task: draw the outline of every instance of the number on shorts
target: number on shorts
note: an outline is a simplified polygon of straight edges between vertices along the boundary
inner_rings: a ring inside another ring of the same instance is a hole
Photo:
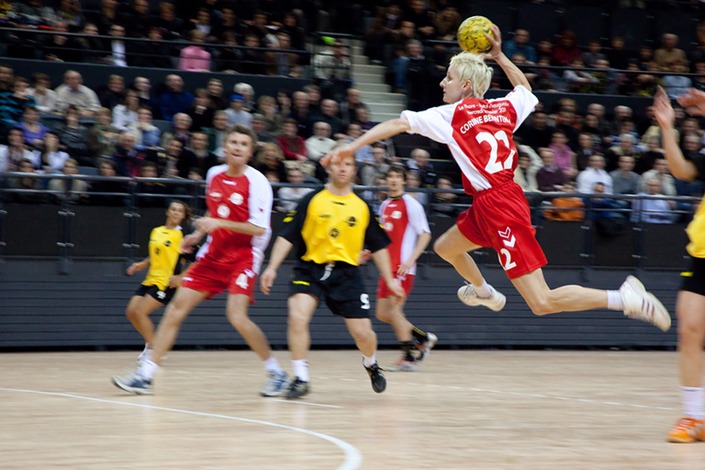
[[[247,289],[249,284],[247,275],[243,273],[237,277],[235,284],[239,287],[243,289]]]
[[[516,263],[512,261],[511,254],[509,250],[505,248],[501,248],[499,257],[500,263],[505,271],[507,271],[515,267],[516,267]],[[501,255],[504,255],[505,259],[503,260]]]
[[[503,129],[495,133],[494,135],[485,131],[477,134],[476,139],[480,144],[484,142],[488,143],[490,146],[490,157],[485,169],[488,173],[493,174],[505,169],[511,169],[512,167],[515,150],[512,148],[508,155],[506,151],[510,149],[510,144],[506,133]],[[504,145],[501,154],[499,148],[498,141],[502,142]],[[500,161],[500,158],[504,160],[503,165]]]
[[[369,298],[369,295],[366,293],[362,293],[360,297],[360,299],[362,306],[361,308],[365,310],[369,310],[371,306]]]

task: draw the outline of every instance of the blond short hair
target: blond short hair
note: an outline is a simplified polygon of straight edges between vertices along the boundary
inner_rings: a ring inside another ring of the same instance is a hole
[[[462,52],[452,57],[449,64],[454,67],[460,81],[469,80],[472,84],[472,97],[478,98],[482,98],[490,86],[493,73],[493,69],[486,64],[483,57],[477,54],[466,52]]]

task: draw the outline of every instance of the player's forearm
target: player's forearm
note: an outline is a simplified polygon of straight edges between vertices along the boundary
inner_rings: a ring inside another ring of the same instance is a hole
[[[531,86],[525,75],[503,52],[493,59],[500,66],[511,83],[513,87],[520,85],[524,86],[529,90],[531,90]]]
[[[284,238],[280,236],[278,236],[271,251],[270,256],[269,262],[266,269],[272,269],[275,271],[280,267],[283,262],[293,246],[291,242]]]
[[[431,233],[425,232],[419,236],[413,252],[412,253],[408,261],[412,264],[416,262],[426,249],[432,237]]]
[[[249,222],[238,222],[220,219],[219,220],[220,229],[221,228],[243,234],[253,236],[258,236],[263,235],[266,229],[253,224]]]
[[[363,147],[399,134],[408,131],[410,128],[409,122],[403,118],[396,118],[378,124],[351,143],[349,145],[353,147],[353,151],[357,151]]]
[[[695,166],[692,162],[686,160],[676,140],[674,127],[672,126],[662,126],[662,144],[670,172],[676,178],[688,181],[692,181],[697,175],[697,170]]]

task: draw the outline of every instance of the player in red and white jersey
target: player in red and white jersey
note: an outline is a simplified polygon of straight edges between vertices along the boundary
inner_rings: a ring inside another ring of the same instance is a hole
[[[405,192],[405,168],[393,165],[388,171],[386,177],[389,197],[380,205],[380,221],[392,242],[387,248],[390,255],[392,269],[408,297],[413,287],[416,271],[416,262],[431,241],[431,233],[423,206],[413,197]],[[392,371],[416,371],[419,363],[426,357],[438,339],[435,334],[419,329],[406,318],[404,311],[405,299],[399,299],[390,291],[384,279],[380,277],[377,290],[376,318],[392,326],[402,349],[402,357],[393,365],[386,369]]]
[[[529,207],[522,190],[512,179],[517,163],[517,151],[513,139],[513,133],[533,110],[538,101],[532,93],[527,77],[502,53],[500,30],[493,25],[494,36],[486,35],[493,47],[485,56],[464,52],[452,57],[445,77],[441,83],[445,105],[418,112],[404,111],[400,117],[379,124],[354,141],[332,152],[344,157],[362,147],[404,132],[421,134],[448,146],[461,171],[465,191],[474,198],[472,206],[458,217],[456,224],[442,235],[433,245],[437,254],[453,265],[460,275],[469,283],[458,290],[458,296],[466,305],[482,305],[498,312],[505,306],[506,298],[486,282],[478,267],[468,252],[483,247],[491,247],[497,252],[500,263],[516,288],[536,315],[605,308],[624,312],[628,317],[650,322],[666,332],[670,327],[671,319],[666,309],[636,278],[629,276],[619,290],[600,290],[571,285],[551,289],[546,283],[541,268],[548,262],[535,237],[535,231],[531,223]],[[514,87],[504,98],[482,99],[491,82],[492,70],[484,60],[491,59],[497,63]]]
[[[247,127],[236,125],[224,140],[226,164],[211,168],[207,175],[206,197],[208,213],[194,222],[196,231],[183,238],[181,250],[188,253],[208,233],[208,239],[197,254],[197,260],[184,275],[181,286],[168,306],[156,333],[151,359],[143,361],[134,373],[126,377],[113,377],[116,386],[133,394],[152,394],[152,379],[166,353],[173,345],[182,322],[199,303],[225,290],[229,292],[226,309],[227,318],[261,359],[269,376],[268,381],[261,393],[264,397],[280,395],[288,384],[287,375],[273,356],[266,336],[247,314],[249,304],[254,301],[253,293],[265,249],[271,236],[270,220],[273,197],[272,188],[264,175],[247,164],[256,146],[256,135]]]

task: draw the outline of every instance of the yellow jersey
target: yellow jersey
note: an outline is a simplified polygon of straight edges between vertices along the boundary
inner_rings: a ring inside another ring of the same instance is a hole
[[[146,278],[142,284],[148,286],[156,285],[160,290],[166,290],[169,284],[169,278],[175,274],[179,274],[181,270],[180,262],[180,253],[179,249],[183,236],[183,231],[180,226],[173,229],[169,229],[165,226],[155,227],[151,232],[149,243],[149,259],[150,265]]]
[[[333,262],[342,262],[352,265],[358,265],[360,252],[366,247],[373,252],[386,247],[390,243],[390,239],[375,217],[369,205],[354,193],[343,196],[336,196],[325,188],[307,195],[299,202],[296,209],[287,214],[279,235],[297,246],[297,256],[302,260],[322,264]]]

